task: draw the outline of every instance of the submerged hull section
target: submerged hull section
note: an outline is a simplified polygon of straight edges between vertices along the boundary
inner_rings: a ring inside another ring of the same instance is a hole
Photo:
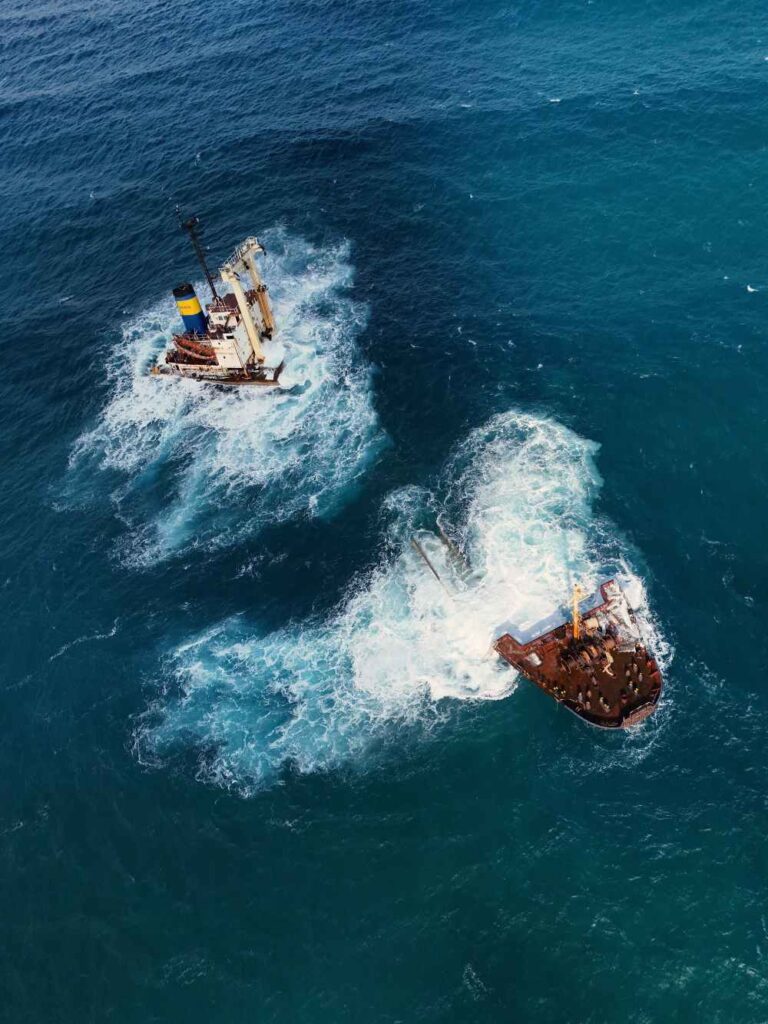
[[[648,651],[634,614],[617,582],[612,580],[601,585],[598,599],[582,612],[580,636],[574,637],[573,624],[567,621],[524,643],[507,631],[495,641],[495,649],[506,661],[538,686],[551,697],[590,724],[604,728],[623,728],[635,725],[653,713],[659,701],[663,684],[658,664]]]

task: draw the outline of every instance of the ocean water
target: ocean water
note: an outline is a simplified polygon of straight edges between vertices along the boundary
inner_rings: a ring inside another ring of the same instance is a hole
[[[0,576],[7,626],[1,664],[0,827],[0,1017],[16,1024],[272,1021],[276,1024],[765,1022],[768,1018],[766,576],[768,225],[763,185],[767,157],[768,31],[760,5],[704,1],[346,2],[23,1],[0,10],[2,461]],[[621,577],[666,672],[665,698],[656,716],[622,736],[588,729],[494,659],[489,646],[501,622],[527,629],[565,602],[573,578],[591,586],[608,573]],[[170,288],[199,271],[173,216],[176,203],[201,216],[213,262],[251,232],[267,245],[265,272],[290,360],[282,393],[227,393],[145,374],[176,326]],[[468,571],[429,536],[439,524],[468,554]],[[442,575],[438,583],[410,544],[416,534]]]

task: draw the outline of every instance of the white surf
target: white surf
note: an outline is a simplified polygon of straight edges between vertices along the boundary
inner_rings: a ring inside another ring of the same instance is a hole
[[[112,391],[96,425],[79,439],[70,458],[73,472],[96,469],[110,474],[113,501],[131,530],[120,552],[127,563],[141,567],[189,548],[224,546],[261,529],[266,523],[331,514],[349,495],[383,441],[372,399],[370,373],[355,344],[367,321],[367,307],[350,296],[353,273],[348,245],[320,250],[278,228],[263,236],[268,251],[264,267],[287,360],[281,390],[223,389],[183,379],[149,377],[148,370],[162,355],[179,320],[171,298],[126,324],[109,364]],[[161,477],[167,491],[147,522],[145,498]]]
[[[648,614],[642,580],[632,573],[614,529],[593,514],[593,503],[601,482],[594,460],[598,446],[549,419],[510,411],[473,432],[451,458],[433,492],[412,488],[397,491],[385,502],[388,526],[381,564],[354,582],[341,606],[331,617],[260,636],[243,615],[222,623],[170,652],[165,687],[136,732],[141,757],[156,759],[189,746],[200,751],[200,777],[247,792],[276,780],[285,765],[304,772],[328,769],[360,755],[398,723],[428,727],[442,712],[441,698],[484,700],[506,697],[515,687],[515,673],[491,652],[501,624],[511,620],[522,632],[563,604],[574,581],[594,587],[607,572],[618,573],[656,648],[665,649]],[[411,545],[412,536],[438,515],[468,559],[471,574],[445,545],[425,532],[416,534],[439,580]]]

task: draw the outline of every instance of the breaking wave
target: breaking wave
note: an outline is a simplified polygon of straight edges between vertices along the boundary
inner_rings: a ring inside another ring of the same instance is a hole
[[[265,269],[281,337],[288,349],[282,390],[224,389],[177,378],[151,378],[147,372],[164,351],[178,318],[171,298],[125,325],[108,367],[111,383],[110,397],[96,425],[76,442],[70,461],[72,471],[97,469],[111,475],[113,501],[130,531],[120,553],[128,565],[144,566],[189,547],[220,547],[257,532],[266,524],[302,516],[330,515],[347,496],[384,440],[372,402],[370,371],[356,351],[355,340],[365,326],[368,307],[349,296],[353,275],[348,245],[319,250],[279,229],[267,233]]]
[[[354,581],[339,609],[330,617],[262,635],[242,616],[231,618],[172,651],[164,690],[144,716],[135,737],[140,758],[156,761],[177,750],[198,750],[199,777],[247,793],[275,781],[286,766],[304,773],[332,768],[368,750],[399,725],[427,729],[446,712],[441,698],[498,700],[514,690],[516,674],[492,653],[491,644],[505,622],[525,630],[560,606],[574,579],[591,587],[608,573],[620,576],[648,632],[654,636],[641,580],[631,572],[610,524],[595,518],[591,507],[601,482],[594,459],[598,446],[548,419],[510,411],[472,433],[451,458],[432,491],[410,487],[391,494],[385,503],[386,529],[384,551],[378,567]],[[449,543],[437,538],[434,527],[442,528]],[[426,559],[412,545],[415,535]]]

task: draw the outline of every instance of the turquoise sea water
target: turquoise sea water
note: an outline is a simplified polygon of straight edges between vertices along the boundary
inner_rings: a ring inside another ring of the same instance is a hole
[[[762,4],[717,1],[383,2],[26,1],[0,9],[0,252],[3,646],[0,765],[0,1016],[11,1022],[356,1022],[737,1022],[768,1020],[766,864],[766,503],[768,26]],[[570,581],[618,572],[630,590],[666,669],[665,703],[646,725],[620,737],[588,729],[487,655],[498,622],[532,623],[566,598]],[[201,215],[214,262],[255,231],[269,248],[265,271],[292,358],[283,395],[220,393],[144,375],[176,323],[169,289],[197,270],[172,213],[176,202]],[[414,557],[408,538],[440,515],[471,556],[475,578],[448,595]]]

